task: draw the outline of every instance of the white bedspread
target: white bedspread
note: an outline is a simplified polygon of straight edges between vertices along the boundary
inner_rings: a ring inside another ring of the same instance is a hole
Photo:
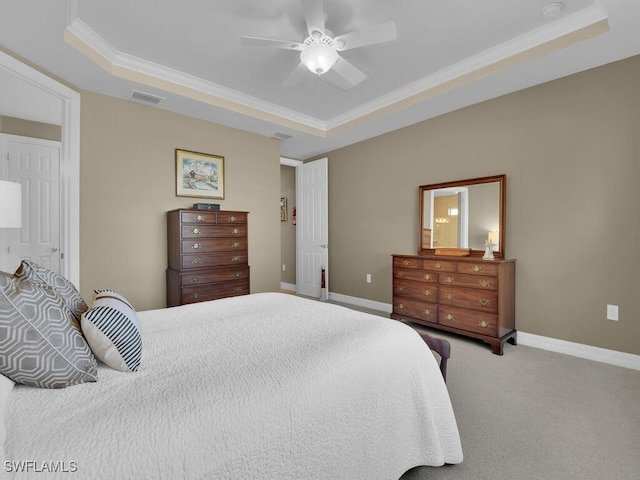
[[[458,431],[447,391],[432,353],[412,328],[395,321],[328,304],[277,293],[265,293],[138,313],[143,328],[143,360],[138,373],[125,373],[100,365],[98,382],[53,391],[15,385],[6,405],[6,458],[2,469],[18,467],[17,462],[35,461],[30,470],[55,467],[77,470],[75,474],[61,473],[59,477],[85,479],[251,479],[396,480],[412,466],[462,462],[462,453]]]

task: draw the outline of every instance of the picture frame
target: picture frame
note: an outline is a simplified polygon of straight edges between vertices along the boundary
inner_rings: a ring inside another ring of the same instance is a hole
[[[217,199],[224,199],[225,194],[224,183],[224,157],[215,155],[196,152],[180,149],[175,149],[176,169],[176,196],[193,197]]]
[[[287,220],[287,197],[283,196],[281,197],[280,198],[280,221],[282,222],[286,222]]]

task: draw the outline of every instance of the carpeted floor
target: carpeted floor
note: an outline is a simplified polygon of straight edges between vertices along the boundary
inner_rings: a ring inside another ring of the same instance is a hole
[[[636,480],[640,479],[640,372],[524,346],[506,344],[503,356],[493,355],[489,346],[481,342],[432,330],[431,334],[449,339],[453,350],[448,366],[447,383],[459,427],[465,458],[463,464],[440,467],[416,467],[402,476],[402,480],[437,480],[444,479],[467,480],[574,480]]]

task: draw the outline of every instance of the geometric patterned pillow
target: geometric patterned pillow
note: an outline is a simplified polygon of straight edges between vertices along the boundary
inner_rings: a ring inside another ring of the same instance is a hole
[[[69,280],[46,268],[24,259],[18,269],[15,273],[15,277],[21,280],[50,286],[63,300],[65,304],[74,315],[73,324],[79,330],[80,328],[80,320],[81,314],[89,308],[76,288]]]
[[[97,362],[81,332],[72,325],[73,316],[60,297],[49,286],[20,281],[8,273],[0,273],[0,372],[17,383],[46,388],[62,388],[68,386],[97,380]]]
[[[110,290],[96,290],[92,306],[81,316],[81,327],[84,335],[95,356],[103,362],[114,369],[126,372],[134,372],[138,370],[141,361],[142,345],[140,324],[134,309],[122,295]]]

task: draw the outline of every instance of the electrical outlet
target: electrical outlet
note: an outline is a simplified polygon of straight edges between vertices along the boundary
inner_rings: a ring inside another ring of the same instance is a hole
[[[372,282],[372,278],[371,274],[366,274],[366,281],[367,283],[371,283]]]
[[[612,305],[608,304],[607,307],[607,319],[610,320],[614,321],[618,321],[618,305]]]

